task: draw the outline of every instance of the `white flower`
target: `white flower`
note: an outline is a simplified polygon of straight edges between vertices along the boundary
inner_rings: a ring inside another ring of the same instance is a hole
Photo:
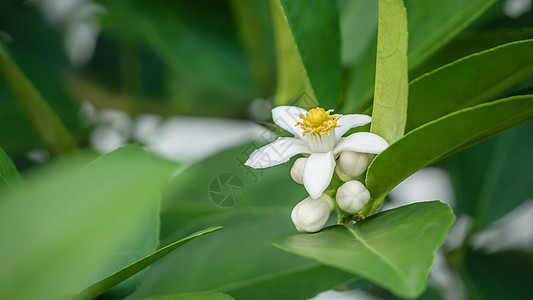
[[[352,128],[367,124],[371,121],[371,117],[359,114],[341,115],[330,115],[331,111],[326,111],[321,108],[315,108],[308,111],[299,107],[289,106],[279,106],[272,110],[273,121],[282,128],[293,134],[296,137],[281,137],[272,143],[254,151],[245,165],[255,168],[266,168],[287,162],[293,156],[299,154],[308,154],[303,173],[303,183],[311,198],[317,199],[329,185],[336,165],[335,158],[343,151],[351,151],[375,154],[382,152],[388,145],[384,139],[375,134],[366,132],[358,132],[343,138],[344,134]]]
[[[340,187],[338,189],[336,195],[336,200],[339,207],[343,210],[349,213],[354,214],[360,212],[368,202],[370,198],[370,193],[362,183],[356,180],[352,180],[345,183]]]
[[[334,206],[333,200],[327,194],[323,194],[317,199],[313,199],[309,197],[303,200],[296,205],[292,211],[291,218],[297,230],[301,232],[317,232],[324,226],[327,221]]]

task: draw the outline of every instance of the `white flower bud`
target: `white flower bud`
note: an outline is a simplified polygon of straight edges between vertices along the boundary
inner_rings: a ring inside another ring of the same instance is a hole
[[[317,199],[313,199],[309,197],[303,200],[296,205],[292,211],[291,218],[297,230],[301,232],[316,232],[323,228],[323,227],[327,221],[334,206],[333,200],[327,194],[323,194]]]
[[[336,200],[339,207],[343,210],[349,213],[354,214],[360,212],[368,202],[370,198],[370,193],[362,183],[356,180],[352,180],[345,183],[337,190],[336,196]]]
[[[291,169],[290,174],[293,180],[299,184],[303,184],[303,174],[307,158],[301,157],[303,158],[298,158],[294,163]]]
[[[337,164],[335,170],[337,174],[342,181],[349,181],[354,179],[358,177],[364,173],[368,167],[371,161],[369,155],[365,153],[356,152],[352,151],[342,151],[338,159]]]

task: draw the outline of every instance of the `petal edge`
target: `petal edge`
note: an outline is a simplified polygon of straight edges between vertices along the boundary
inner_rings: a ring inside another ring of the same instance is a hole
[[[341,139],[336,146],[334,150],[334,154],[337,154],[343,151],[351,151],[374,154],[379,154],[389,146],[385,139],[375,134],[367,132],[358,132],[346,137]]]
[[[281,164],[289,161],[292,156],[303,153],[311,153],[306,143],[299,139],[290,137],[279,137],[277,140],[258,149],[253,152],[245,163],[245,165],[254,168],[266,168]]]

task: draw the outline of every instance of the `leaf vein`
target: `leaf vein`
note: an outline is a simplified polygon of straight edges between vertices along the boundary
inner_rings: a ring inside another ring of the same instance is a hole
[[[369,244],[356,232],[355,228],[353,228],[347,227],[349,231],[353,234],[355,238],[359,241],[368,249],[373,253],[383,260],[400,278],[407,278],[406,274],[395,264],[386,257],[385,255],[378,251]]]

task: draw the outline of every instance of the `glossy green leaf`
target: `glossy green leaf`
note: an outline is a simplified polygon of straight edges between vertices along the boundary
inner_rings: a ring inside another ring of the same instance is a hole
[[[358,277],[352,277],[348,273],[341,270],[322,265],[314,265],[307,268],[298,269],[275,275],[271,280],[263,280],[252,285],[245,286],[231,291],[231,295],[238,299],[246,299],[251,298],[259,300],[282,299],[309,299],[316,296],[320,292],[336,288],[340,289],[349,283],[351,287],[360,285],[364,281]]]
[[[228,295],[222,293],[208,292],[200,292],[198,293],[193,293],[175,294],[155,296],[139,299],[140,300],[230,300],[235,299]]]
[[[376,75],[375,96],[374,98],[371,127],[370,131],[379,135],[390,143],[394,142],[403,136],[406,119],[408,88],[407,44],[408,40],[407,31],[407,20],[406,13],[402,0],[380,0],[379,5],[378,40],[377,45]]]
[[[409,86],[410,90],[406,131],[409,131],[425,123],[457,110],[477,104],[490,99],[533,74],[533,56],[529,54],[533,53],[533,40],[526,40],[506,44],[495,48],[471,55],[422,76],[412,81]]]
[[[533,131],[533,122],[530,121],[505,132],[499,135],[452,156],[442,162],[450,173],[455,192],[455,196],[457,200],[456,211],[458,215],[465,214],[472,216],[475,228],[480,229],[492,222],[497,220],[529,199],[533,198],[533,185],[529,184],[533,175],[533,157],[530,153],[533,149],[533,139],[530,138]]]
[[[404,0],[408,19],[409,44],[408,49],[408,60],[410,68],[416,67],[463,30],[485,12],[497,0],[456,0],[452,1],[430,0]],[[345,108],[347,112],[358,112],[366,108],[370,103],[374,85],[375,70],[373,64],[375,60],[376,42],[370,42],[364,54],[354,67],[354,71],[347,86]]]
[[[96,297],[111,288],[136,274],[188,242],[198,237],[221,229],[223,227],[213,227],[190,235],[182,239],[160,249],[155,252],[116,272],[86,288],[76,299],[92,299]]]
[[[340,61],[340,35],[338,9],[336,4],[329,1],[319,0],[295,1],[279,0],[281,5],[284,16],[289,28],[302,63],[304,71],[309,81],[313,94],[320,105],[328,109],[336,107],[339,95],[341,70]]]
[[[418,296],[424,291],[435,253],[444,240],[448,230],[453,223],[455,218],[450,208],[444,204],[436,201],[417,203],[382,212],[354,225],[329,227],[315,234],[302,234],[293,236],[276,241],[274,245],[286,251],[319,261],[324,264],[344,270],[365,278],[381,286],[402,297],[413,298]]]
[[[121,244],[112,251],[108,251],[105,258],[108,262],[93,274],[92,281],[99,281],[95,285],[107,278],[112,274],[133,263],[156,250],[159,243],[160,209],[161,196],[159,191],[155,190],[149,195],[145,194],[145,206],[143,212],[138,214],[133,222],[129,222],[130,229],[133,234],[127,235],[121,239]],[[109,153],[97,159],[89,164],[88,168],[101,165],[117,163],[121,163],[126,164],[130,161],[135,161],[144,160],[148,162],[151,159],[145,149],[135,145],[130,145]],[[99,290],[101,293],[112,287],[113,287],[108,293],[122,298],[133,292],[142,279],[144,271],[116,286],[112,285],[103,290]],[[129,277],[122,277],[123,280]]]
[[[177,231],[175,235],[214,224],[221,224],[225,229],[207,239],[201,239],[184,246],[177,253],[172,253],[151,267],[145,279],[138,289],[129,299],[159,294],[194,292],[207,290],[226,293],[239,299],[308,299],[325,290],[333,288],[353,278],[354,275],[331,268],[325,268],[319,264],[302,259],[295,259],[292,255],[281,253],[270,245],[272,241],[281,237],[296,233],[290,218],[290,208],[274,207],[234,207],[204,217],[198,216],[183,229]],[[311,276],[319,272],[320,276]],[[269,194],[264,189],[263,194]]]
[[[488,30],[469,32],[465,32],[456,37],[432,55],[425,61],[410,70],[409,74],[410,78],[416,78],[424,74],[462,58],[478,52],[484,51],[504,44],[533,38],[533,29],[500,29],[496,30]]]
[[[3,76],[15,97],[32,123],[35,130],[44,144],[51,153],[55,155],[71,151],[77,148],[76,142],[72,137],[59,118],[44,99],[34,86],[14,62],[10,58],[0,43],[0,72]]]
[[[16,167],[11,160],[4,150],[0,146],[0,188],[4,186],[11,187],[15,187],[23,181]]]
[[[93,275],[98,273],[102,266],[107,263],[110,255],[139,230],[136,220],[152,207],[152,196],[175,168],[167,163],[151,161],[138,157],[123,160],[119,158],[120,151],[131,151],[139,146],[129,146],[115,151],[108,159],[100,159],[83,168],[84,160],[73,158],[64,158],[56,164],[28,173],[24,187],[12,190],[2,194],[0,201],[0,263],[2,267],[0,271],[0,299],[41,299],[45,294],[48,299],[64,299],[76,295],[91,282]]]
[[[484,104],[461,110],[426,124],[410,132],[376,157],[370,166],[366,178],[366,184],[372,196],[370,214],[375,213],[390,190],[413,173],[426,166],[437,161],[453,152],[461,150],[475,143],[513,127],[533,118],[533,95],[527,96],[516,96]]]

